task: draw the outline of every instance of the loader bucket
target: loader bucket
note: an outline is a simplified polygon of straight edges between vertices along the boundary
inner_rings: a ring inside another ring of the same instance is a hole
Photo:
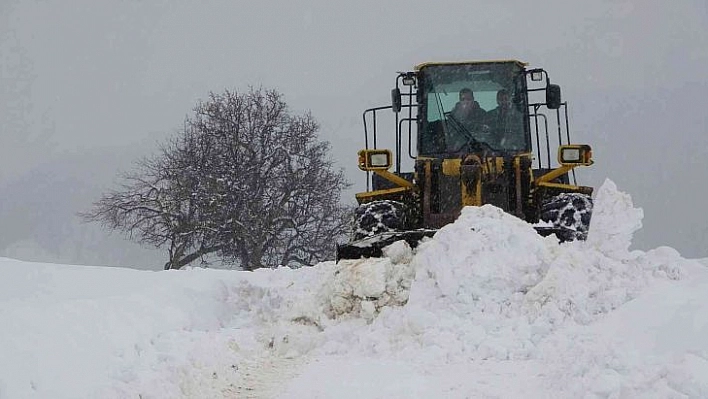
[[[338,244],[336,250],[336,259],[337,263],[341,259],[358,259],[364,257],[366,258],[383,256],[383,248],[397,241],[404,240],[413,248],[417,247],[420,242],[426,237],[431,237],[439,230],[433,229],[417,229],[419,230],[401,231],[391,231],[382,233],[344,244]]]
[[[566,242],[579,240],[584,241],[587,235],[572,229],[558,226],[550,227],[545,227],[535,226],[534,228],[538,234],[544,237],[554,235],[562,242]]]

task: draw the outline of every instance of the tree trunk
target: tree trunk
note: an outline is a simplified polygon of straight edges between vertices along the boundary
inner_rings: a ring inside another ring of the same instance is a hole
[[[172,259],[165,264],[165,270],[174,269],[180,269],[185,266],[204,255],[215,252],[223,248],[221,246],[213,246],[215,247],[203,248],[188,255],[178,258]]]

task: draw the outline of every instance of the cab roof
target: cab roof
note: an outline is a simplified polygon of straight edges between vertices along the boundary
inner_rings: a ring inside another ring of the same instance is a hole
[[[421,70],[423,68],[430,66],[458,65],[480,65],[498,63],[512,63],[522,68],[524,68],[529,64],[524,62],[516,60],[486,60],[484,61],[463,61],[441,62],[427,62],[415,65],[414,69],[416,72]]]

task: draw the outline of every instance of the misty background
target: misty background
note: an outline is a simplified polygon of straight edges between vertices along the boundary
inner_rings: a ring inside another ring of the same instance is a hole
[[[548,70],[552,82],[562,86],[564,101],[568,101],[573,142],[592,144],[596,164],[577,173],[580,184],[598,186],[609,177],[645,211],[644,228],[635,235],[634,248],[644,250],[667,244],[686,257],[708,257],[708,215],[705,204],[708,169],[708,76],[708,4],[705,0],[663,1],[440,1],[349,1],[306,0],[295,2],[201,1],[157,1],[143,2],[71,0],[22,1],[0,0],[0,256],[38,261],[160,269],[166,260],[164,252],[138,246],[93,224],[83,224],[76,213],[85,210],[107,190],[115,187],[121,172],[129,172],[137,159],[151,154],[180,127],[196,102],[224,89],[246,90],[250,85],[280,90],[294,113],[310,112],[321,125],[320,137],[332,143],[332,155],[354,185],[343,198],[354,203],[353,193],[365,189],[364,173],[356,168],[356,151],[363,146],[361,112],[368,107],[388,104],[397,71],[410,70],[420,62],[498,59],[517,59]]]

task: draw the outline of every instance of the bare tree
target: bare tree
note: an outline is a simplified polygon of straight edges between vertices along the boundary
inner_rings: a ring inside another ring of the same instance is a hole
[[[341,192],[348,185],[341,170],[336,170],[328,154],[330,144],[317,138],[319,127],[310,114],[292,116],[278,91],[251,88],[246,94],[226,91],[222,94],[211,94],[208,101],[199,103],[178,136],[163,147],[158,155],[138,163],[138,171],[126,176],[121,189],[105,194],[83,218],[100,222],[106,227],[125,232],[129,238],[141,243],[168,248],[169,259],[164,268],[179,268],[209,254],[247,270],[280,265],[309,265],[333,255],[335,241],[346,229],[345,212],[339,200]]]

